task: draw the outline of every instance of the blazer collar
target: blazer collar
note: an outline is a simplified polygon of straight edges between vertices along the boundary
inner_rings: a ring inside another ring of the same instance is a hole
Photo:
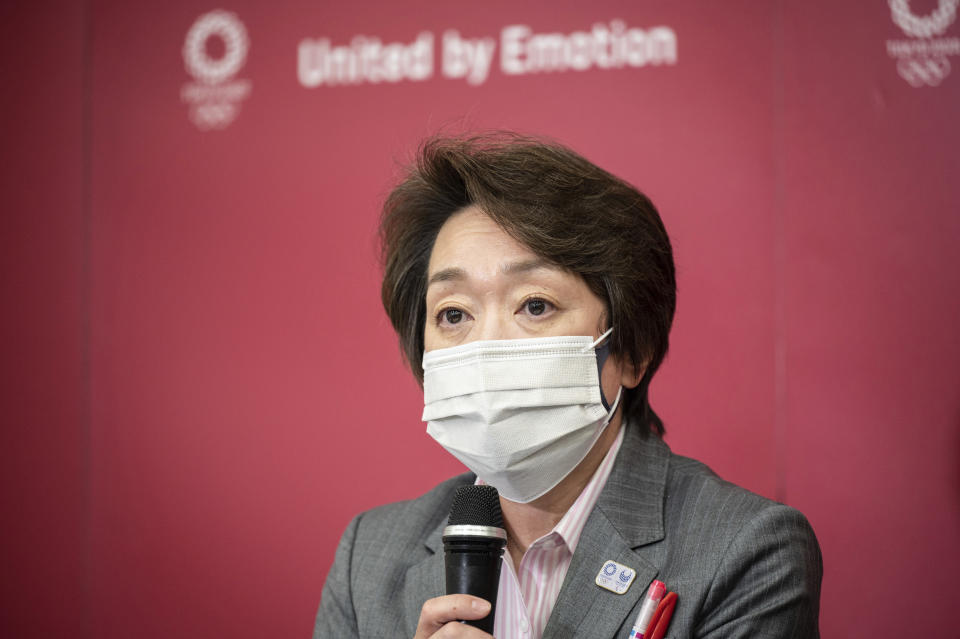
[[[670,453],[668,446],[659,438],[652,435],[644,438],[636,425],[625,424],[626,431],[622,445],[608,479],[598,499],[597,505],[629,547],[634,548],[658,541],[664,537],[664,496]]]

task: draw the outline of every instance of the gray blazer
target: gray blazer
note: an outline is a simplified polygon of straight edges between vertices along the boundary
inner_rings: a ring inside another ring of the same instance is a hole
[[[611,473],[584,528],[544,634],[544,639],[589,638],[627,639],[648,585],[657,577],[679,596],[667,638],[818,638],[819,595],[822,572],[821,553],[813,531],[802,513],[723,481],[700,462],[675,455],[658,437],[641,438],[636,428],[629,427]],[[444,594],[444,559],[441,535],[457,487],[475,481],[471,473],[448,480],[418,499],[383,506],[357,516],[344,532],[322,594],[314,632],[314,639],[413,637],[424,600]],[[638,571],[631,586],[622,596],[596,586],[595,579],[606,560],[614,560]]]

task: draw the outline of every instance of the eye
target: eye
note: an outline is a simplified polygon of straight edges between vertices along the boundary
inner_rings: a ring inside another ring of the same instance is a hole
[[[534,297],[524,301],[522,305],[522,311],[531,316],[541,316],[555,309],[553,304],[543,299]]]
[[[437,326],[451,328],[465,321],[470,318],[469,314],[462,310],[454,307],[450,307],[442,309],[438,312],[435,318]]]
[[[446,321],[451,324],[456,324],[460,322],[463,318],[463,312],[458,309],[447,309],[442,312],[442,318]]]

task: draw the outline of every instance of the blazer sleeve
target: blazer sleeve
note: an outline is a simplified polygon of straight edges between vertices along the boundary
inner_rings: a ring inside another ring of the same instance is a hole
[[[744,524],[729,544],[708,592],[695,635],[704,639],[735,638],[817,639],[819,635],[818,625],[820,588],[822,575],[822,556],[814,533],[805,517],[795,509],[778,504],[763,510]]]
[[[354,545],[361,515],[357,515],[349,524],[338,545],[333,565],[328,575],[322,592],[320,605],[315,622],[313,638],[318,639],[340,638],[347,639],[359,637],[356,615],[353,603],[351,587],[351,573]]]

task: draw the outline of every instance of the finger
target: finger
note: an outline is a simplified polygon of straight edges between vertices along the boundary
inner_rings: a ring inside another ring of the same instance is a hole
[[[430,639],[493,639],[491,635],[477,628],[458,621],[451,621],[444,625],[435,633],[428,638]]]
[[[463,594],[453,594],[430,599],[423,604],[417,628],[416,639],[429,637],[450,621],[480,619],[489,614],[491,608],[489,602],[480,598]]]

